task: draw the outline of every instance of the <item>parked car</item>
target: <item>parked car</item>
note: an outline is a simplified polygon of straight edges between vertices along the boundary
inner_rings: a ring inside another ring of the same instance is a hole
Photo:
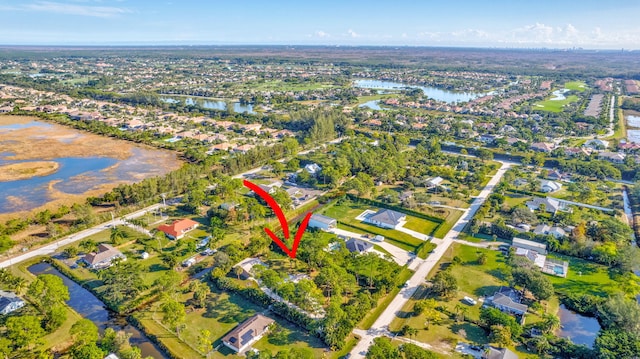
[[[466,304],[471,305],[473,305],[472,306],[477,304],[477,301],[470,297],[466,296],[461,300]]]

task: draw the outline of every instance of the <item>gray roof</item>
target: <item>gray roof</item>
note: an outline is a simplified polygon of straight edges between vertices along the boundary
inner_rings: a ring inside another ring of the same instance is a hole
[[[518,359],[518,356],[507,348],[501,348],[489,347],[489,348],[482,356],[483,359]]]
[[[356,252],[361,253],[366,251],[372,248],[373,244],[358,239],[352,238],[346,242],[346,248],[351,252]]]
[[[16,295],[14,293],[10,292],[0,291],[0,312],[3,312],[10,304],[15,303],[24,303],[24,301]]]
[[[491,302],[495,305],[497,304],[501,306],[524,312],[527,312],[528,306],[520,303],[513,299],[517,299],[517,292],[511,288],[507,287],[501,287],[494,295]]]
[[[399,223],[401,219],[406,217],[406,215],[402,213],[395,211],[387,209],[382,209],[377,212],[369,217],[368,216],[368,220],[387,224],[395,226]]]
[[[337,220],[330,217],[319,214],[312,214],[310,220],[314,220],[314,221],[329,225],[335,225]]]

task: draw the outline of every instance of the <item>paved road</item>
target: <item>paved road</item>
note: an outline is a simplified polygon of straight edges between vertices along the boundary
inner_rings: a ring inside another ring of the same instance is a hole
[[[364,358],[369,347],[375,337],[382,335],[389,331],[389,325],[397,314],[412,296],[428,274],[435,266],[447,250],[454,240],[461,232],[490,194],[506,172],[513,164],[503,162],[501,167],[475,199],[464,215],[458,220],[450,231],[445,236],[441,241],[434,240],[438,245],[432,254],[426,260],[420,260],[417,268],[414,274],[409,280],[409,285],[400,291],[374,323],[371,328],[364,333],[360,331],[353,331],[361,336],[360,340],[351,352],[351,358]]]
[[[49,255],[57,251],[59,247],[67,245],[78,241],[116,225],[123,225],[124,221],[121,219],[114,219],[116,220],[109,221],[66,237],[63,239],[39,248],[34,249],[0,262],[0,268],[5,268],[38,256],[42,256]],[[161,204],[155,204],[153,205],[124,216],[125,219],[134,219],[142,216],[148,212],[153,211],[161,207]]]

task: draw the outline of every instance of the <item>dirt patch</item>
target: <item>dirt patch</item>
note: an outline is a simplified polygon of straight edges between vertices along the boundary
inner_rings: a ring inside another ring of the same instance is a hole
[[[35,162],[28,162],[18,163],[0,166],[0,182],[12,181],[17,180],[27,179],[32,177],[49,175],[56,172],[60,165],[54,161],[37,161]]]

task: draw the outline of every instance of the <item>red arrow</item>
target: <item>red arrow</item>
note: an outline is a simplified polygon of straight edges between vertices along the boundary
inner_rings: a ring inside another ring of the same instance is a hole
[[[276,215],[280,223],[283,230],[284,238],[287,241],[290,237],[288,224],[280,206],[273,197],[257,185],[245,179],[242,184],[253,191],[264,200],[271,208]],[[311,217],[312,213],[308,212],[301,223],[296,234],[295,233],[293,244],[291,249],[288,248],[285,243],[276,236],[270,229],[265,227],[264,230],[275,243],[291,258],[295,258],[299,243]]]

